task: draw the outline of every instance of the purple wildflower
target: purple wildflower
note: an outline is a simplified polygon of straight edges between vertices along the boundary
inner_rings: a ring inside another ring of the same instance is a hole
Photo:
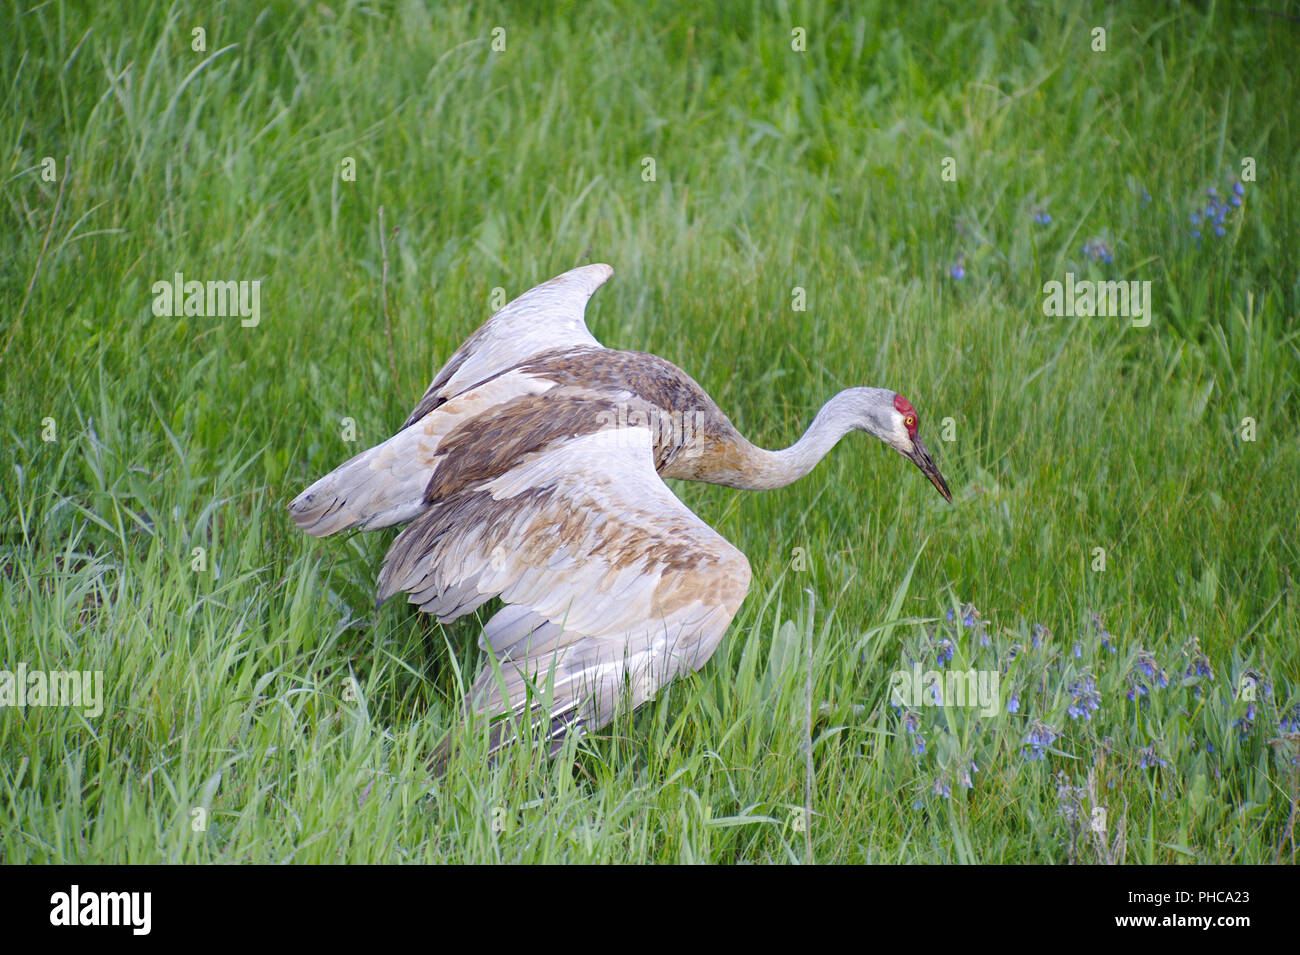
[[[1113,263],[1113,253],[1108,244],[1100,238],[1094,237],[1086,242],[1083,247],[1083,254],[1096,262],[1100,261],[1109,264]]]
[[[1045,640],[1051,637],[1050,630],[1042,624],[1036,623],[1031,627],[1031,639],[1032,645],[1035,649],[1040,648]]]
[[[1112,635],[1105,628],[1100,616],[1096,613],[1092,613],[1091,618],[1093,628],[1100,638],[1101,645],[1113,654],[1117,653],[1117,649],[1111,641]]]
[[[1295,733],[1300,732],[1300,703],[1297,703],[1279,719],[1279,731],[1282,733]]]
[[[1059,733],[1052,727],[1037,720],[1032,723],[1028,732],[1024,738],[1024,745],[1022,749],[1022,757],[1027,761],[1034,761],[1044,758],[1046,749],[1058,738]]]
[[[1139,751],[1139,768],[1145,768],[1166,767],[1166,761],[1160,757],[1154,744],[1153,744]]]
[[[1093,676],[1089,673],[1085,673],[1079,680],[1069,685],[1068,691],[1071,695],[1071,702],[1067,709],[1067,714],[1074,719],[1082,718],[1090,720],[1091,714],[1099,709],[1101,698],[1096,686]]]
[[[1243,739],[1250,735],[1253,729],[1256,715],[1256,708],[1254,702],[1250,702],[1247,706],[1245,714],[1241,717],[1231,723],[1232,727],[1238,728]]]
[[[1185,672],[1186,678],[1194,678],[1203,677],[1213,679],[1213,670],[1206,655],[1198,651],[1193,656]]]
[[[917,713],[909,711],[903,718],[903,727],[908,734],[915,737],[912,744],[911,751],[914,755],[923,755],[926,750],[926,742],[924,737],[920,732],[920,718]]]
[[[1135,683],[1142,687],[1141,695],[1145,695],[1148,683],[1155,688],[1166,688],[1169,682],[1167,674],[1158,664],[1154,656],[1150,651],[1140,648],[1135,656],[1129,678],[1131,685]]]

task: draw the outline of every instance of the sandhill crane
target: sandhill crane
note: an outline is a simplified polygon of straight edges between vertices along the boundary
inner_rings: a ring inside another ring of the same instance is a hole
[[[610,722],[625,693],[635,709],[675,675],[702,667],[715,650],[746,595],[752,571],[745,556],[686,507],[661,480],[670,477],[748,489],[780,488],[805,475],[849,430],[867,431],[912,461],[950,502],[949,489],[918,433],[918,415],[906,398],[883,388],[850,388],[829,399],[799,442],[782,451],[762,450],[745,439],[694,379],[654,354],[606,349],[588,331],[583,314],[589,298],[613,273],[609,265],[593,264],[571,270],[523,294],[486,321],[449,359],[398,432],[312,484],[288,506],[298,527],[314,536],[409,523],[390,546],[378,578],[379,605],[398,592],[443,623],[454,620],[497,596],[506,604],[484,624],[479,644],[500,666],[486,666],[469,693],[470,710],[491,719],[491,753],[515,739],[523,720],[535,721],[553,756],[568,733],[598,729]]]

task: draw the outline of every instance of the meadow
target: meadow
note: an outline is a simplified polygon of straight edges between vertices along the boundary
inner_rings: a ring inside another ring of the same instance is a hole
[[[277,2],[92,4],[6,0],[0,8],[4,235],[0,250],[0,688],[18,670],[101,673],[103,708],[0,704],[0,862],[463,862],[1292,863],[1300,788],[1300,609],[1296,596],[1300,437],[1298,6],[1218,3],[565,3]],[[586,261],[616,270],[587,308],[588,326],[606,346],[656,352],[689,372],[755,444],[786,447],[837,389],[878,384],[908,396],[955,497],[949,506],[910,464],[866,436],[850,435],[802,482],[763,494],[673,482],[673,491],[751,559],[750,596],[710,664],[542,766],[521,749],[492,767],[473,738],[438,780],[425,759],[460,718],[460,693],[481,664],[475,619],[442,627],[396,599],[375,612],[374,580],[393,531],[314,540],[294,529],[284,505],[316,477],[396,430],[446,356],[506,298]],[[1149,318],[1045,314],[1046,283],[1075,280],[1151,282]],[[155,284],[185,278],[260,283],[257,317],[156,314]],[[1000,694],[992,715],[925,691],[895,706],[890,682],[917,669],[997,674]]]

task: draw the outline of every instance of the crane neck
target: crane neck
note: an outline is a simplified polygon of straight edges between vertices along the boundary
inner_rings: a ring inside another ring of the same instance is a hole
[[[790,447],[776,451],[759,448],[737,434],[739,444],[736,455],[727,455],[733,462],[708,478],[709,482],[743,489],[758,490],[776,489],[790,484],[808,474],[845,434],[862,426],[863,422],[849,391],[842,391],[824,404],[802,437]]]

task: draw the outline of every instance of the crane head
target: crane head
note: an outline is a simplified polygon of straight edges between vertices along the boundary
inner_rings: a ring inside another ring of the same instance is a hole
[[[928,449],[919,435],[919,416],[910,402],[901,395],[894,393],[892,401],[892,414],[887,415],[886,431],[877,435],[901,454],[913,462],[931,482],[947,501],[952,502],[951,494],[945,480],[934,461]]]

